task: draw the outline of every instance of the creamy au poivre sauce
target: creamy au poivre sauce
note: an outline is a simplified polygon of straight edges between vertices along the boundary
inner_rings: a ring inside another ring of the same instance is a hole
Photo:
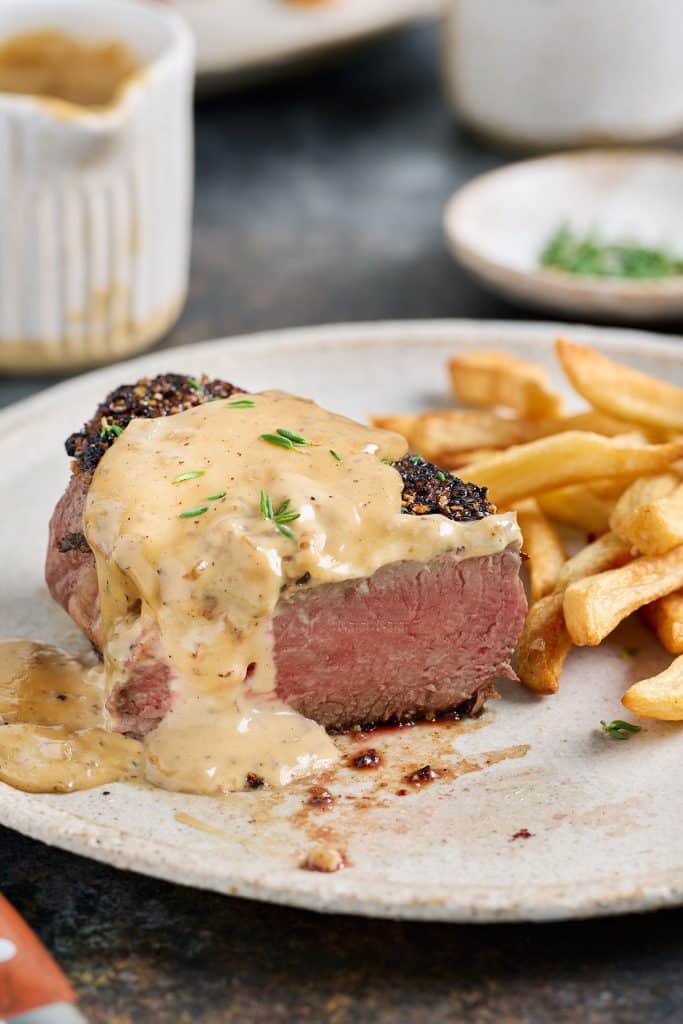
[[[407,453],[407,443],[401,435],[364,426],[323,410],[307,400],[272,391],[210,402],[170,417],[134,420],[102,458],[89,489],[85,512],[85,534],[97,561],[104,667],[83,672],[60,654],[65,699],[56,701],[44,671],[37,713],[30,657],[24,650],[23,681],[11,673],[0,684],[0,715],[11,724],[0,729],[0,777],[22,787],[19,746],[39,763],[40,789],[80,788],[117,778],[141,776],[163,788],[213,794],[243,788],[250,773],[275,786],[327,769],[338,759],[335,744],[323,729],[276,698],[272,624],[277,604],[302,587],[370,576],[381,566],[399,560],[427,561],[448,550],[463,558],[496,553],[521,539],[514,515],[496,515],[461,524],[439,515],[406,515],[401,512],[402,478],[389,463]],[[162,723],[141,742],[114,734],[103,702],[114,687],[127,679],[130,651],[155,636],[158,654],[171,665],[173,702]],[[76,737],[70,756],[71,785],[65,780],[64,747],[69,731]],[[50,760],[55,762],[57,785],[50,785]],[[285,446],[263,439],[264,434],[279,437]]]
[[[0,42],[0,92],[31,95],[49,103],[55,101],[79,107],[104,108],[115,102],[125,84],[140,71],[139,63],[125,45],[119,42],[86,42],[54,30],[47,29],[21,34]]]

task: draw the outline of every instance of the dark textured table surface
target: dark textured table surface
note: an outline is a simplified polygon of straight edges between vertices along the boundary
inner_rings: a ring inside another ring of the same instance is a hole
[[[316,915],[197,892],[117,871],[47,847],[0,829],[0,886],[65,966],[92,1021],[125,1024],[329,1022],[333,1024],[577,1022],[683,1022],[683,912],[546,926],[453,926],[382,922]],[[438,85],[435,36],[431,28],[419,28],[346,56],[343,63],[246,92],[202,101],[197,108],[197,192],[192,280],[187,310],[165,344],[176,345],[221,335],[262,329],[345,320],[449,316],[512,317],[521,314],[481,290],[453,265],[442,241],[440,221],[444,200],[458,184],[503,159],[460,134],[442,105]],[[5,404],[52,382],[48,379],[0,379],[0,404]]]

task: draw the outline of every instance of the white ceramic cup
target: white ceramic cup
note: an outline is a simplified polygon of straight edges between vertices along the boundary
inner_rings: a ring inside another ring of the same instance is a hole
[[[442,39],[442,56],[447,99],[467,124],[488,136],[515,146],[542,148],[581,144],[648,140],[672,136],[683,130],[683,6],[680,0],[447,0]]]
[[[49,102],[27,95],[0,93],[0,370],[35,371],[73,368],[106,362],[135,353],[153,343],[175,322],[184,302],[188,278],[193,173],[192,112],[194,53],[192,38],[182,19],[163,7],[124,0],[4,0],[0,5],[0,41],[49,28],[85,43],[122,42],[142,66],[107,107],[100,110]]]

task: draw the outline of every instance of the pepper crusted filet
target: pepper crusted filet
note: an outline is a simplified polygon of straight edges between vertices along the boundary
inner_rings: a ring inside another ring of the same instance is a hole
[[[242,389],[224,381],[211,379],[206,375],[196,378],[179,374],[162,374],[151,379],[142,378],[132,385],[123,385],[112,391],[98,407],[92,418],[86,423],[81,431],[71,434],[65,443],[67,454],[75,459],[83,470],[92,473],[106,451],[133,418],[153,418],[172,415],[217,398],[228,398],[237,393],[244,393]]]
[[[196,378],[180,374],[165,374],[151,378],[142,378],[134,384],[121,386],[110,393],[81,431],[71,434],[65,443],[67,453],[74,458],[83,471],[92,473],[104,454],[131,420],[137,417],[150,418],[172,415],[217,398],[226,399],[235,394],[245,394],[245,390],[219,379],[211,379],[206,375]],[[407,455],[392,464],[403,479],[402,507],[404,513],[416,515],[441,514],[455,521],[479,520],[496,511],[486,497],[486,489],[463,481],[416,455]],[[73,532],[60,540],[60,550],[64,551],[83,546],[85,539]]]

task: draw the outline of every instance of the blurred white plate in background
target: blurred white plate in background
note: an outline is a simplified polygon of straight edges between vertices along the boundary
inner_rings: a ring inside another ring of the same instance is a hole
[[[437,14],[443,6],[442,0],[314,0],[187,0],[166,0],[186,17],[196,36],[198,75],[206,75],[253,72],[286,62],[307,58]]]

